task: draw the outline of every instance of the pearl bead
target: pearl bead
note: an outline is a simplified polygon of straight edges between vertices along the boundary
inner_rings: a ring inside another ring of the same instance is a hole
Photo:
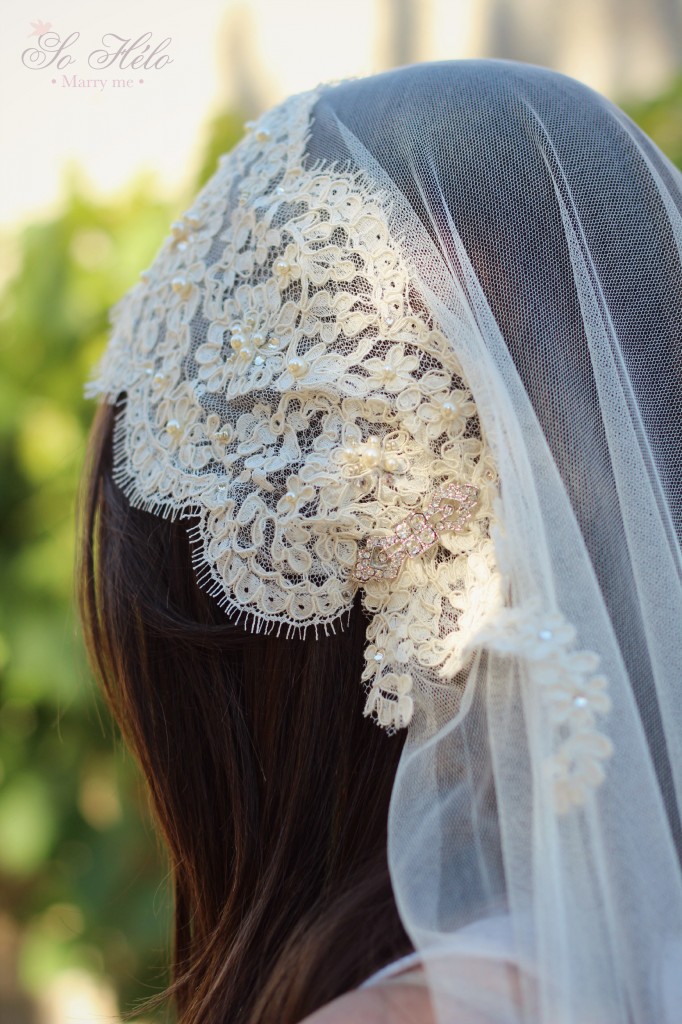
[[[215,439],[221,443],[228,443],[231,439],[231,434],[227,429],[223,428],[215,433]]]
[[[173,290],[183,299],[187,298],[191,292],[192,288],[192,284],[184,277],[176,277],[172,279],[171,285]]]
[[[264,128],[263,127],[256,132],[255,137],[257,141],[262,142],[270,141],[271,135],[270,131]]]
[[[176,436],[180,432],[181,428],[179,421],[176,419],[169,419],[166,424],[166,428],[167,432],[173,436]]]
[[[390,316],[388,317],[387,317],[385,322],[389,327],[393,325],[394,321],[394,317]]]
[[[582,696],[576,696],[573,701],[574,706],[580,708],[584,708],[588,706],[589,702],[587,698],[581,695]]]
[[[166,374],[158,370],[153,376],[153,382],[158,385],[165,383],[167,379]]]
[[[284,189],[281,185],[277,185],[275,189],[276,194],[283,194],[285,190]]]
[[[384,653],[380,651],[378,651],[373,657],[373,658],[376,662],[380,662],[384,660]]]
[[[447,400],[443,402],[441,407],[444,412],[448,413],[455,414],[459,411],[457,403],[451,400]]]
[[[538,638],[544,641],[548,641],[552,639],[553,634],[551,630],[547,629],[543,629],[538,632]]]
[[[306,361],[298,356],[288,362],[288,368],[293,377],[297,378],[304,376],[308,369],[308,365]]]
[[[264,335],[260,332],[254,332],[251,339],[255,346],[259,347],[263,344],[264,340]]]
[[[263,365],[265,361],[263,357],[259,355],[256,355],[254,359],[254,364],[259,366]]]
[[[385,469],[391,472],[396,471],[400,465],[398,458],[394,456],[385,456],[383,464]]]

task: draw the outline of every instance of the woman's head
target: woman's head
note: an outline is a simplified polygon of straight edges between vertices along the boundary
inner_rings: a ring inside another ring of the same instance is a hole
[[[673,940],[682,909],[680,890],[674,668],[678,661],[680,477],[679,350],[682,191],[678,174],[617,108],[582,85],[543,69],[507,62],[472,61],[411,68],[294,97],[258,121],[175,225],[148,272],[116,309],[112,339],[90,391],[112,405],[98,416],[85,506],[82,608],[94,664],[148,777],[176,871],[177,959],[193,971],[177,982],[188,1023],[219,1011],[236,1020],[294,1019],[403,947],[478,949],[466,924],[505,911],[512,920],[511,957],[535,964],[540,987],[528,996],[527,1021],[543,1021],[560,1011],[574,1024],[601,1008],[643,1005],[659,1020],[646,969],[624,971],[623,935],[637,935],[655,911],[658,942]],[[359,681],[365,682],[364,712],[392,730],[410,727],[405,746],[358,717]],[[657,870],[638,853],[637,833],[656,837]],[[388,885],[384,849],[389,790],[388,861],[404,934]],[[472,982],[469,1007],[482,1009]]]

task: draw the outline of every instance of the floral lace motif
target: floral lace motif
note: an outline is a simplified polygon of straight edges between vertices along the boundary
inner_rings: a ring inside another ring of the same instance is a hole
[[[115,478],[134,504],[162,515],[197,517],[191,535],[198,580],[228,610],[250,618],[254,629],[328,627],[351,607],[360,582],[352,575],[363,543],[387,536],[446,487],[475,489],[477,505],[457,530],[439,530],[438,543],[407,559],[396,579],[368,578],[363,585],[362,603],[370,616],[365,657],[366,712],[391,731],[410,722],[415,698],[412,666],[433,679],[451,679],[471,657],[465,644],[501,605],[500,580],[489,530],[498,477],[457,358],[412,284],[399,248],[389,232],[390,199],[359,172],[313,162],[305,153],[317,91],[294,97],[262,117],[221,164],[185,216],[175,224],[150,269],[113,310],[110,344],[85,394],[113,402],[125,391],[126,403],[115,423]]]
[[[519,657],[525,661],[535,693],[539,695],[551,732],[552,754],[544,761],[545,776],[550,785],[557,813],[565,815],[572,807],[584,804],[589,792],[605,779],[603,764],[613,753],[612,741],[597,729],[597,717],[607,713],[611,706],[605,677],[596,673],[600,658],[591,651],[571,649],[576,638],[575,628],[559,613],[541,613],[537,607],[502,609],[492,624],[480,631],[473,641],[474,646]]]

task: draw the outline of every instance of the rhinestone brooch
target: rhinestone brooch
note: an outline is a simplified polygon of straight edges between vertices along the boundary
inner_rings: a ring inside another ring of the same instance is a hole
[[[406,558],[417,556],[438,543],[442,534],[448,532],[460,533],[473,513],[478,497],[478,489],[468,484],[448,483],[437,489],[423,510],[412,512],[395,526],[391,534],[385,537],[372,538],[364,542],[358,553],[357,560],[351,575],[357,582],[364,583],[371,579],[396,579]]]

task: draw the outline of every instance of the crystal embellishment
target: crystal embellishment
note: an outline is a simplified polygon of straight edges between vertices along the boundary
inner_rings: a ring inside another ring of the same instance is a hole
[[[437,489],[423,510],[412,512],[397,524],[389,536],[368,539],[360,549],[351,577],[361,583],[374,579],[395,579],[399,574],[406,557],[416,557],[438,543],[442,534],[448,532],[460,533],[473,514],[478,497],[478,490],[470,485],[451,482]]]

